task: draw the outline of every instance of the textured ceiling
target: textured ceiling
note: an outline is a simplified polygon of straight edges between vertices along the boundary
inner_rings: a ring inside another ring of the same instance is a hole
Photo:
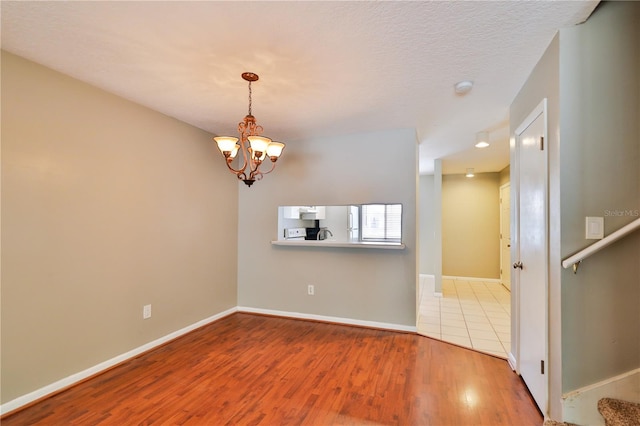
[[[397,128],[415,128],[420,142],[420,171],[432,172],[434,159],[443,158],[445,172],[454,173],[473,166],[477,172],[498,170],[508,164],[508,107],[558,29],[584,22],[598,3],[591,1],[288,2],[203,1],[197,2],[57,2],[1,1],[2,48],[216,134],[235,134],[237,122],[247,113],[247,86],[239,74],[249,70],[261,76],[253,86],[253,112],[269,137],[289,143],[313,136],[330,136]],[[476,132],[489,130],[495,146],[482,153],[473,148]],[[474,89],[464,97],[454,94],[453,84],[464,79],[474,80]]]

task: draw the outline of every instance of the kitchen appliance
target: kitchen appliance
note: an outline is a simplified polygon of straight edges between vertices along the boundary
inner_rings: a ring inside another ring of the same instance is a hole
[[[318,235],[320,231],[321,228],[306,228],[306,235],[305,239],[308,240],[316,240],[318,239]],[[319,235],[322,236],[322,234]]]
[[[305,240],[324,240],[327,238],[327,234],[333,235],[328,229],[327,227],[320,227],[320,221],[315,219],[314,225],[316,226],[306,228],[306,235]]]
[[[317,240],[318,238],[318,234],[320,230],[320,221],[318,220],[314,220],[314,226],[312,227],[307,227],[306,230],[306,235],[305,239],[308,240]]]
[[[286,228],[288,229],[284,229],[284,234],[285,240],[305,240],[306,235],[306,228]]]

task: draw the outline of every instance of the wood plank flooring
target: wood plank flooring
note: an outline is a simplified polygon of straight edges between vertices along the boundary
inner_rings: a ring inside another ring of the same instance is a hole
[[[543,420],[521,379],[511,371],[506,361],[419,335],[247,314],[237,313],[197,330],[39,403],[2,419],[2,426],[24,425],[377,425],[541,425]]]

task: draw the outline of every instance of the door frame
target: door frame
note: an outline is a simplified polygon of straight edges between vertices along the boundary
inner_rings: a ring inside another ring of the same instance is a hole
[[[542,113],[544,126],[543,136],[544,140],[544,200],[545,246],[546,256],[544,270],[545,283],[544,287],[545,291],[545,343],[544,358],[547,381],[545,390],[546,398],[545,411],[542,415],[546,418],[550,403],[549,398],[550,385],[549,344],[549,302],[550,262],[549,253],[550,249],[549,240],[549,150],[547,98],[543,98],[541,102],[536,106],[517,128],[512,136],[511,209],[511,262],[520,261],[520,225],[519,221],[520,215],[520,150],[519,145],[520,136]],[[520,272],[514,268],[511,278],[511,325],[512,343],[508,361],[512,368],[520,375],[521,343],[520,334],[521,316],[520,301]]]
[[[503,235],[502,237],[503,222],[507,220],[509,227],[511,222],[511,202],[509,202],[509,217],[504,217],[502,210],[502,197],[503,189],[506,189],[508,187],[510,195],[509,200],[511,197],[511,182],[507,182],[499,186],[499,197],[500,201],[499,204],[500,213],[499,211],[500,225],[500,267],[501,271],[500,278],[502,282],[504,276],[508,274],[510,275],[511,269],[511,265],[509,261],[507,264],[504,263],[502,243]],[[511,275],[509,278],[509,291],[511,291]],[[500,284],[504,286],[504,282]],[[511,232],[511,229],[508,230]]]

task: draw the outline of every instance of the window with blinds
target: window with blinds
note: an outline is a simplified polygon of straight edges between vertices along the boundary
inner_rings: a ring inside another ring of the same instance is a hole
[[[361,212],[362,220],[361,233],[363,241],[385,241],[400,242],[402,237],[401,232],[402,208],[402,204],[366,204],[361,206]]]

